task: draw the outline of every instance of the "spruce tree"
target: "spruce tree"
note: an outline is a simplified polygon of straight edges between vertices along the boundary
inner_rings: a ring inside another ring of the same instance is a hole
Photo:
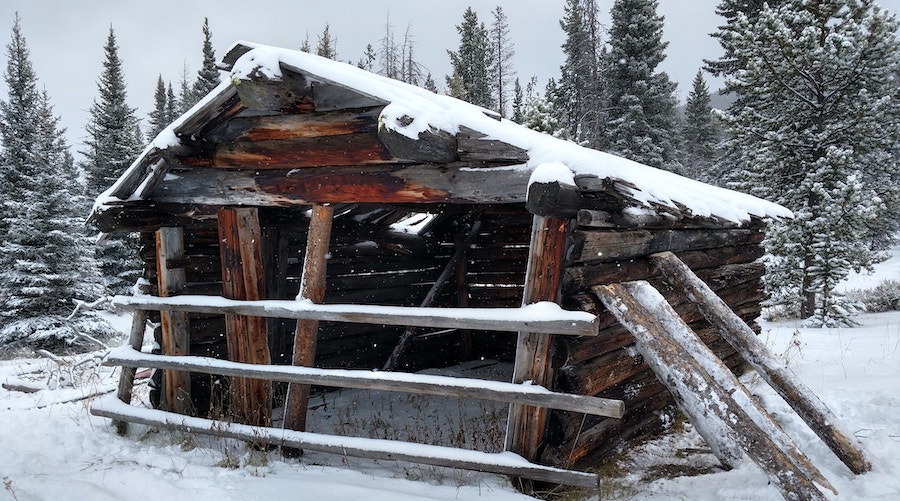
[[[675,83],[671,82],[667,74],[655,70],[665,58],[665,50],[668,44],[662,40],[664,18],[657,14],[657,0],[616,0],[611,11],[610,44],[604,67],[606,74],[604,79],[608,95],[608,118],[603,149],[653,167],[675,170],[677,137],[675,107]]]
[[[212,43],[212,36],[208,22],[208,18],[204,18],[202,30],[204,38],[202,46],[202,64],[197,77],[193,84],[191,105],[195,104],[208,94],[219,85],[220,81],[219,71],[216,65],[216,58]]]
[[[717,184],[719,176],[711,169],[715,162],[716,148],[720,135],[720,128],[717,123],[710,105],[710,94],[702,70],[698,71],[692,83],[692,89],[689,94],[685,106],[681,136],[682,140],[681,155],[681,162],[685,175],[708,183]]]
[[[326,23],[324,28],[322,34],[318,36],[316,50],[316,55],[330,59],[335,60],[337,59],[337,39],[330,34],[330,26]]]
[[[148,126],[149,125],[148,135],[151,139],[156,137],[169,123],[168,104],[165,84],[161,75],[158,78],[156,89],[154,95],[154,107],[149,116]]]
[[[17,14],[14,24],[11,42],[7,46],[8,63],[4,76],[8,89],[8,99],[0,102],[0,157],[4,182],[2,187],[4,224],[0,248],[0,342],[4,349],[24,347],[57,349],[66,346],[66,342],[80,332],[104,336],[111,334],[109,326],[83,316],[68,322],[66,315],[71,311],[73,299],[89,299],[95,291],[90,287],[96,283],[93,263],[83,229],[80,201],[81,190],[71,156],[46,92],[37,92],[37,80]]]
[[[562,49],[566,59],[560,69],[560,78],[556,93],[557,115],[570,138],[582,145],[594,148],[599,146],[602,127],[604,99],[602,88],[599,53],[599,23],[597,19],[597,8],[595,0],[567,0],[564,9],[564,17],[559,23],[566,35]]]
[[[808,320],[811,325],[851,324],[855,306],[835,292],[835,285],[851,271],[868,268],[878,256],[867,247],[865,237],[890,208],[885,202],[897,199],[898,165],[894,150],[900,126],[894,75],[900,64],[897,20],[870,1],[823,0],[816,2],[792,0],[775,10],[764,6],[755,22],[739,14],[732,35],[735,59],[746,65],[727,84],[747,100],[727,117],[735,148],[745,169],[742,188],[781,204],[793,210],[796,219],[777,223],[765,241],[769,253],[767,281],[772,304]]]
[[[90,118],[86,128],[88,138],[85,142],[83,169],[86,173],[88,196],[93,198],[112,185],[143,149],[138,139],[139,123],[134,109],[126,103],[127,92],[114,31],[110,28],[107,42],[104,48],[105,58],[103,65],[104,69],[98,80],[98,97],[90,108]],[[136,253],[137,246],[134,237],[113,236],[97,244],[95,255],[106,283],[108,293],[117,294],[126,293],[139,275],[141,266]]]
[[[524,97],[523,92],[519,79],[515,79],[513,91],[512,112],[511,120],[519,124],[523,123],[524,114],[523,116]]]
[[[493,79],[493,98],[496,105],[495,111],[505,118],[509,116],[508,109],[510,99],[509,90],[515,73],[512,62],[515,52],[513,44],[510,37],[507,17],[499,5],[492,12],[492,22],[489,35],[493,54],[493,65],[491,72]]]
[[[447,77],[448,87],[459,84],[464,90],[465,99],[470,103],[490,109],[495,109],[495,102],[492,91],[493,78],[491,72],[494,65],[494,56],[490,48],[489,33],[483,22],[479,21],[476,13],[470,7],[465,10],[462,24],[455,26],[460,36],[459,47],[457,51],[448,51],[453,71],[453,75]],[[458,78],[458,82],[451,81]]]

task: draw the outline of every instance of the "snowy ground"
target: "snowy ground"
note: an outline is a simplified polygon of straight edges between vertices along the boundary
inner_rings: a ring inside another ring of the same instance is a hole
[[[53,387],[30,393],[0,389],[0,475],[4,484],[0,500],[131,500],[146,499],[239,500],[300,498],[338,500],[444,500],[488,498],[494,501],[532,499],[516,492],[503,477],[390,462],[380,462],[311,454],[298,461],[250,450],[233,441],[154,431],[134,426],[127,437],[117,437],[108,420],[88,415],[89,399],[72,401],[87,392],[113,390],[117,376],[107,370],[95,370],[91,360],[63,371],[56,363],[43,359],[0,361],[0,382],[20,382],[31,378],[34,387]],[[764,323],[762,335],[774,352],[782,355],[796,372],[867,447],[876,465],[872,473],[854,477],[791,411],[783,401],[752,376],[746,379],[751,388],[841,494],[838,498],[826,493],[827,499],[900,499],[900,356],[900,312],[863,314],[860,328],[804,329],[792,322]],[[631,451],[605,472],[602,492],[584,499],[780,500],[780,494],[753,463],[724,473],[689,425]],[[476,406],[474,416],[463,406],[449,401],[425,404],[415,400],[377,400],[366,394],[351,393],[314,402],[320,427],[337,431],[350,426],[386,435],[436,433],[453,434],[444,428],[428,431],[414,424],[418,417],[451,416],[455,428],[472,431],[474,420],[496,423],[495,410]],[[870,288],[887,278],[900,279],[900,251],[893,259],[880,265],[875,275],[851,277],[846,288]],[[327,413],[327,408],[347,404],[372,411],[377,418],[354,423],[347,413]],[[381,423],[380,417],[403,408],[401,425]],[[17,375],[37,369],[31,376]],[[129,320],[120,319],[124,330]]]

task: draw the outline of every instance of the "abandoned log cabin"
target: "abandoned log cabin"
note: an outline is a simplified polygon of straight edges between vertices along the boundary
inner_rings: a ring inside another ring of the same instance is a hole
[[[209,295],[241,300],[302,299],[316,303],[448,308],[513,308],[543,300],[597,316],[598,336],[530,334],[459,328],[430,328],[170,311],[150,313],[163,323],[156,336],[164,355],[195,355],[262,364],[413,371],[484,358],[515,362],[514,383],[530,380],[561,392],[623,400],[626,410],[620,419],[554,410],[542,419],[532,460],[551,465],[588,465],[628,440],[659,429],[673,400],[633,347],[634,338],[604,307],[592,290],[593,286],[645,279],[657,287],[689,326],[733,369],[743,361],[679,292],[664,284],[648,255],[672,250],[751,326],[760,313],[763,241],[766,219],[792,217],[784,208],[743,194],[704,184],[529,130],[478,107],[306,53],[240,42],[222,60],[226,81],[157,137],[135,163],[97,200],[90,220],[104,232],[138,232],[150,296]],[[180,383],[171,371],[165,382],[182,390],[163,389],[161,407],[206,416],[213,402],[229,399],[209,375],[193,374]],[[261,423],[275,392],[250,384],[240,398],[269,399],[242,419]]]

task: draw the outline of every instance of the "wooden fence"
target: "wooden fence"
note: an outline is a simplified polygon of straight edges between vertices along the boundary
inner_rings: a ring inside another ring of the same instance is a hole
[[[587,313],[566,311],[551,303],[541,303],[515,308],[419,308],[318,304],[302,301],[243,301],[205,296],[156,297],[152,296],[120,297],[113,300],[117,308],[134,311],[135,316],[130,345],[112,351],[104,363],[124,368],[117,397],[98,401],[90,410],[93,414],[114,419],[122,430],[127,422],[266,443],[285,447],[368,458],[409,461],[429,465],[467,469],[510,475],[521,478],[596,489],[599,481],[597,475],[536,464],[510,452],[492,453],[387,440],[336,436],[272,427],[220,422],[162,410],[139,409],[130,405],[135,367],[148,367],[183,373],[197,372],[242,378],[335,387],[368,389],[480,399],[508,403],[512,405],[562,410],[619,418],[625,413],[623,401],[554,392],[538,385],[507,383],[475,379],[360,370],[341,370],[242,363],[202,357],[151,355],[139,352],[148,310],[208,313],[426,327],[578,335],[597,335],[597,318]]]

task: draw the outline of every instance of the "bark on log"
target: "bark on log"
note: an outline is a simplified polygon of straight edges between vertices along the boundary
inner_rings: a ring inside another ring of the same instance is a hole
[[[148,315],[149,311],[135,311],[132,315],[132,323],[130,332],[128,345],[133,349],[139,352],[142,348]],[[117,398],[126,404],[130,404],[131,402],[136,371],[137,367],[124,367],[121,369],[117,391]],[[115,421],[114,424],[119,435],[125,435],[127,432],[127,423],[123,421]]]
[[[735,347],[764,380],[784,399],[841,460],[857,475],[871,470],[871,463],[863,446],[851,433],[842,429],[837,418],[805,384],[792,374],[789,368],[773,356],[755,334],[710,288],[673,254],[667,252],[651,256],[651,260],[673,286],[685,291],[687,297],[693,301],[711,324],[715,325],[722,337]]]
[[[604,303],[635,336],[638,349],[678,402],[680,407],[720,460],[730,467],[738,467],[745,451],[762,468],[786,499],[821,500],[826,499],[796,462],[778,448],[779,444],[764,432],[719,382],[735,376],[715,365],[700,363],[682,344],[684,340],[695,337],[655,289],[645,282],[634,282],[627,284],[616,284],[594,287],[595,291]],[[700,347],[701,341],[689,341]],[[735,388],[741,384],[734,379]]]
[[[615,232],[601,231],[576,231],[573,236],[574,242],[569,258],[574,262],[593,261],[608,261],[648,255],[652,253],[666,251],[679,252],[739,245],[756,244],[762,241],[764,234],[757,229],[730,229],[720,231],[698,230],[664,230],[660,231],[640,230]]]

